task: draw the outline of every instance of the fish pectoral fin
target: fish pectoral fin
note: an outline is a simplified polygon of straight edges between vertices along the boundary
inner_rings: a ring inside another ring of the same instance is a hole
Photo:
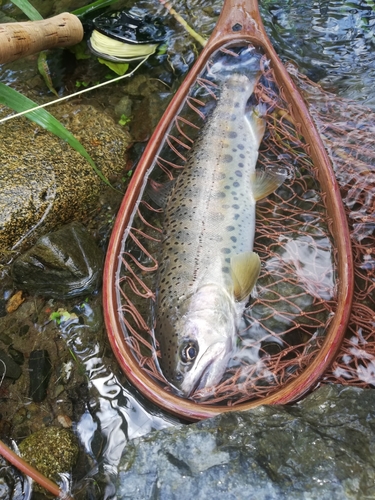
[[[234,294],[237,300],[241,301],[248,297],[252,290],[256,282],[259,275],[261,266],[260,259],[257,253],[253,252],[245,252],[232,257],[231,262],[231,272],[234,290]]]
[[[284,181],[287,176],[268,171],[258,171],[253,174],[252,183],[252,187],[253,195],[256,202],[264,198],[276,190]]]
[[[176,180],[169,181],[163,184],[157,182],[150,178],[147,185],[147,192],[152,201],[162,208],[166,208],[168,198],[172,190]]]
[[[259,148],[264,136],[266,128],[266,121],[262,118],[266,113],[266,107],[259,105],[255,107],[252,106],[246,113],[246,118],[250,126],[255,139],[257,143],[257,147]]]

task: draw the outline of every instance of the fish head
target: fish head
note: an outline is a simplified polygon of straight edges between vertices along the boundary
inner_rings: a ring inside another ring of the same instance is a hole
[[[197,390],[205,390],[218,384],[222,378],[234,349],[237,330],[237,316],[233,299],[226,293],[219,294],[215,289],[216,295],[207,300],[199,292],[194,299],[190,301],[188,311],[176,321],[175,327],[178,334],[178,342],[172,368],[170,372],[170,381],[180,396],[189,397]],[[213,291],[205,289],[208,294]]]

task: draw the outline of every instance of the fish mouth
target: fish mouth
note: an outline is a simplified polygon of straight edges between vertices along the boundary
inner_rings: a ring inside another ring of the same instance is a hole
[[[192,396],[195,392],[206,388],[206,385],[209,374],[209,370],[211,366],[213,363],[213,361],[210,361],[207,365],[201,377],[198,379],[189,392],[185,394],[185,397],[189,398],[193,397]]]
[[[232,351],[226,342],[217,342],[206,349],[197,361],[196,366],[189,371],[179,388],[179,392],[183,394],[184,397],[191,398],[197,390],[204,391],[207,398],[212,393],[213,393],[217,384],[220,382],[223,376]]]

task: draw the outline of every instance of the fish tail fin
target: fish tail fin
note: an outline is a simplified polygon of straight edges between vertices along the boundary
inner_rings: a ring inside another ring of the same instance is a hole
[[[231,77],[234,73],[245,75],[251,82],[254,78],[254,88],[261,75],[261,64],[262,54],[258,53],[254,48],[249,47],[249,48],[241,53],[237,58],[230,54],[224,55],[211,66],[208,68],[208,75],[220,81],[224,81]]]

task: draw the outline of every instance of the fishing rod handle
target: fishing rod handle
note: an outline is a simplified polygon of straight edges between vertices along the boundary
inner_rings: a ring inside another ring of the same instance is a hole
[[[20,22],[0,24],[0,64],[13,61],[22,57],[55,47],[64,47],[71,46],[80,42],[83,37],[83,28],[81,23],[77,16],[69,13],[63,13],[48,19],[37,21]]]

